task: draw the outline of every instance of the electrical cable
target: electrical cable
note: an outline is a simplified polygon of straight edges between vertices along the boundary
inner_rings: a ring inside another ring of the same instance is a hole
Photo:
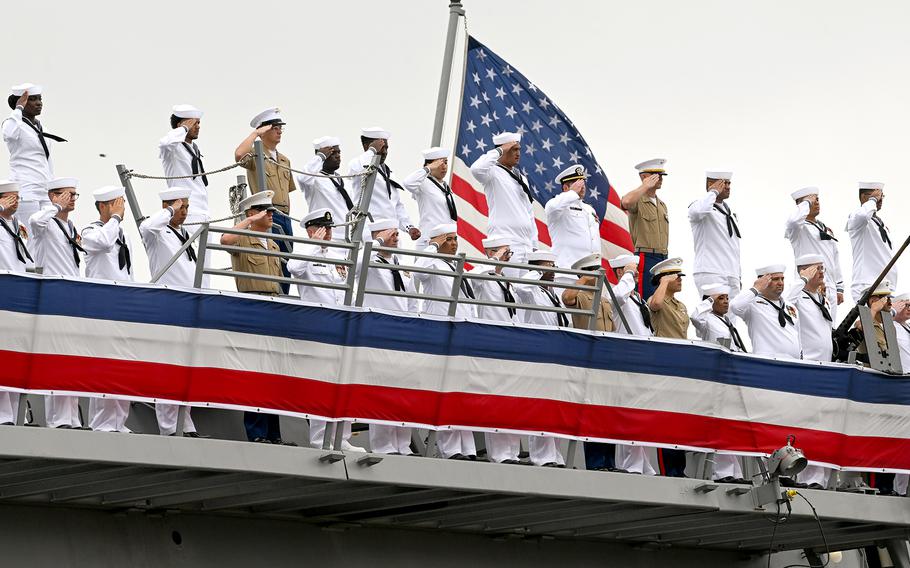
[[[830,551],[821,521],[814,506],[801,492],[794,490],[791,492],[802,498],[809,506],[812,511],[813,515],[818,527],[825,549],[825,560],[820,568],[826,568],[830,561]],[[819,567],[806,564],[792,564],[782,567],[784,568],[819,568]],[[770,565],[770,555],[769,557],[769,567]],[[773,534],[772,536],[772,543],[773,541]]]

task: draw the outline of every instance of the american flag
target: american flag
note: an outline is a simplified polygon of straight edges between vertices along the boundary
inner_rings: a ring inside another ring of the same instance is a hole
[[[534,209],[541,244],[551,246],[544,210],[547,201],[561,192],[561,187],[553,179],[571,164],[582,164],[589,173],[585,200],[593,207],[601,220],[600,233],[604,259],[630,252],[633,248],[626,215],[621,209],[619,197],[611,186],[605,173],[595,159],[592,151],[572,122],[542,91],[517,70],[473,37],[469,37],[460,118],[452,171],[452,188],[458,199],[458,234],[462,242],[462,249],[470,255],[483,256],[481,241],[486,235],[488,209],[482,186],[471,174],[469,166],[484,153],[493,148],[492,136],[500,132],[519,132],[522,136],[522,155],[518,168],[528,177],[534,197]]]

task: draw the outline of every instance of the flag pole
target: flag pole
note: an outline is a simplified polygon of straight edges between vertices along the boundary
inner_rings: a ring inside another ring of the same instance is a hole
[[[465,16],[465,12],[460,0],[451,0],[449,6],[450,12],[443,64],[437,101],[437,107],[431,143],[432,146],[438,146],[441,141],[442,132],[446,111],[446,106],[454,54],[455,42],[459,17]]]

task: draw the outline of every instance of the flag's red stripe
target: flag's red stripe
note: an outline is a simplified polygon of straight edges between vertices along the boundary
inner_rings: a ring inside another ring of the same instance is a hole
[[[485,217],[489,216],[488,206],[484,194],[478,191],[467,181],[461,178],[453,173],[452,180],[452,189],[454,193],[469,203],[473,205],[476,210]]]
[[[536,223],[538,231],[538,241],[543,244],[547,246],[552,246],[552,242],[548,230],[547,226],[544,222],[539,219],[535,218]]]
[[[600,232],[601,238],[630,251],[634,251],[632,240],[628,231],[622,227],[608,220],[602,220],[600,227]]]
[[[620,197],[612,186],[609,186],[608,201],[617,207],[622,209],[621,203],[621,199]]]
[[[484,249],[482,242],[486,235],[463,218],[459,218],[457,224],[459,237],[467,241],[479,251],[482,253]]]

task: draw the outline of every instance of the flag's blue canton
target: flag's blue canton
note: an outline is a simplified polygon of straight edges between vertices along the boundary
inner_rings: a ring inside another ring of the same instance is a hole
[[[485,152],[493,148],[492,135],[505,131],[518,132],[522,135],[522,153],[519,169],[528,177],[535,200],[543,204],[562,191],[554,178],[572,163],[582,164],[589,174],[586,199],[603,219],[610,185],[605,174],[594,158],[592,151],[570,120],[544,93],[519,72],[474,38],[469,36],[465,82],[456,153],[468,166]]]

